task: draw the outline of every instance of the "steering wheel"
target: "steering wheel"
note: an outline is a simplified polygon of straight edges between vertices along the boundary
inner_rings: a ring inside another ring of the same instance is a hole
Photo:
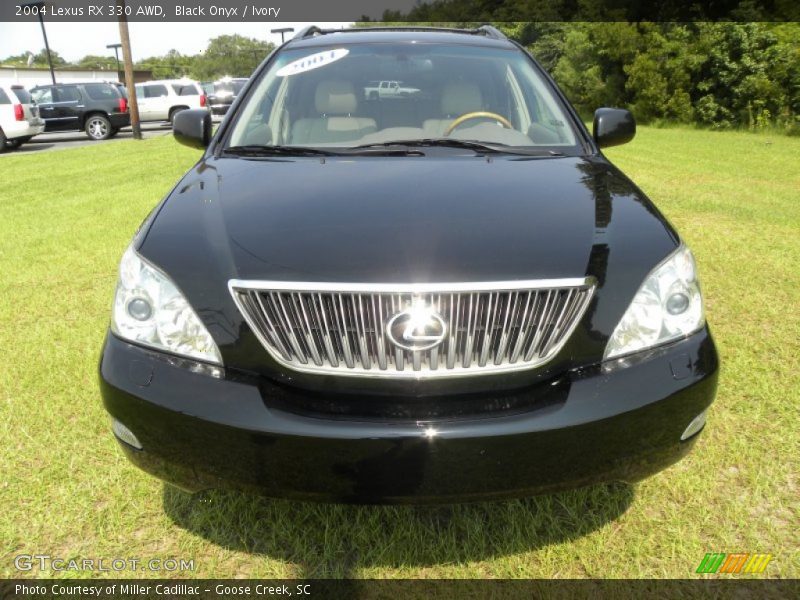
[[[489,118],[493,119],[508,129],[513,129],[513,126],[509,120],[498,114],[486,111],[476,111],[463,114],[455,119],[451,125],[446,130],[443,135],[446,137],[450,135],[455,129],[465,122],[471,120],[481,118]]]

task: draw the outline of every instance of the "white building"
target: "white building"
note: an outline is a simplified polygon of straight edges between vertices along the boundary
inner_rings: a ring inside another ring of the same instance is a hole
[[[52,83],[50,72],[48,68],[0,66],[0,83],[23,85],[27,90],[37,85],[48,84]],[[84,69],[76,67],[55,68],[56,83],[63,83],[97,81],[124,81],[124,77],[119,77],[115,70],[100,70]],[[153,78],[151,71],[141,70],[136,70],[133,77],[136,82],[151,80]]]

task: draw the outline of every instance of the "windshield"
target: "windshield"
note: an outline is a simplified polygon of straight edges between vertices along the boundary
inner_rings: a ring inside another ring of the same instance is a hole
[[[286,146],[351,148],[371,144],[446,138],[517,147],[555,150],[560,153],[577,147],[576,134],[562,105],[526,55],[516,48],[502,49],[463,45],[418,43],[370,43],[286,50],[279,54],[251,92],[237,114],[227,146]]]

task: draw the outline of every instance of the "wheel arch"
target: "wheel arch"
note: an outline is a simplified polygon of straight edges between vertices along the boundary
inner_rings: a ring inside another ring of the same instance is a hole
[[[81,125],[81,129],[85,129],[86,123],[92,116],[98,115],[103,117],[110,121],[110,117],[107,112],[99,109],[94,109],[87,112],[83,115],[80,123]]]
[[[172,120],[173,116],[178,112],[184,110],[188,110],[191,108],[187,105],[175,105],[170,108],[168,114],[169,120]]]

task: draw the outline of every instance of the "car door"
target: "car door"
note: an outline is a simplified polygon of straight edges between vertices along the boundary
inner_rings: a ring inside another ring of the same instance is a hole
[[[138,108],[139,118],[141,122],[151,121],[150,115],[151,107],[149,99],[146,97],[145,86],[141,85],[136,85],[135,90]]]
[[[149,120],[160,121],[167,120],[169,115],[171,104],[166,84],[149,84],[144,86],[146,96],[148,100],[150,115]]]
[[[44,87],[42,88],[34,88],[31,92],[32,96],[38,107],[40,116],[45,122],[45,131],[56,131],[60,122],[56,118],[55,105],[55,101],[52,87]]]
[[[166,86],[159,84],[144,84],[136,86],[137,101],[139,109],[140,121],[153,121],[166,120],[168,115],[168,108],[165,109],[167,98]]]
[[[54,93],[55,95],[55,117],[57,120],[59,130],[74,130],[81,129],[81,118],[85,105],[82,96],[78,87],[73,85],[60,85],[55,87]]]

